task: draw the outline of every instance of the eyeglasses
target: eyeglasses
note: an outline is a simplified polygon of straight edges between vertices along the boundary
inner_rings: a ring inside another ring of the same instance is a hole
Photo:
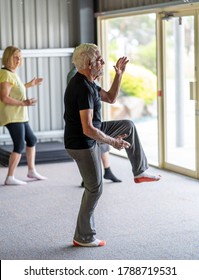
[[[101,56],[97,58],[96,61],[97,62],[101,62],[99,63],[104,64],[105,63],[102,57]]]

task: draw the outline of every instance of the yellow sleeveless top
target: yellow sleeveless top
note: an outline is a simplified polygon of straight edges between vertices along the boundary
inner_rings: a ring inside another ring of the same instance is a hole
[[[10,123],[19,122],[24,122],[28,121],[28,114],[27,107],[25,106],[20,106],[10,105],[3,103],[0,99],[0,126],[3,126]],[[24,85],[21,81],[17,74],[1,68],[0,73],[0,83],[7,82],[11,84],[12,86],[9,96],[17,100],[22,101],[26,99],[26,89]]]

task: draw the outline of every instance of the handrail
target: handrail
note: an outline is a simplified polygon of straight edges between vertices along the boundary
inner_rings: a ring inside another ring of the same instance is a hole
[[[74,48],[56,48],[50,49],[52,48],[47,48],[45,49],[23,49],[21,50],[23,55],[23,57],[29,57],[27,58],[34,57],[64,57],[71,56],[74,50]],[[2,57],[3,51],[4,50],[0,50],[0,57]]]

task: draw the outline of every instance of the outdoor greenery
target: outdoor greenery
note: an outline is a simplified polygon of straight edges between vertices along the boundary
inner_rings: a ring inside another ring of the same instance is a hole
[[[145,100],[145,104],[151,104],[155,100],[157,91],[156,78],[156,48],[155,25],[155,17],[153,13],[149,15],[135,16],[130,17],[113,19],[109,20],[109,59],[114,63],[119,57],[124,55],[128,57],[130,61],[123,77],[121,89],[123,95],[139,97]],[[112,78],[114,72],[111,69],[110,74]]]
[[[133,64],[129,64],[127,68],[123,77],[121,88],[121,93],[122,95],[139,97],[140,98],[144,99],[145,103],[146,104],[152,104],[157,95],[156,94],[156,76],[149,70],[143,67],[134,65]],[[114,71],[112,70],[110,72],[111,78],[112,80],[114,75]]]

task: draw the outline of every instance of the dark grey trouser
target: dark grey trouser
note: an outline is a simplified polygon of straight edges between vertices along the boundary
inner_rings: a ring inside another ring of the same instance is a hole
[[[136,128],[133,122],[129,120],[120,120],[116,121],[113,121],[103,122],[101,128],[102,131],[106,134],[114,138],[120,135],[127,134],[128,136],[123,139],[131,144],[131,148],[127,149],[126,148],[126,152],[132,167],[132,171],[134,175],[135,176],[136,176],[145,171],[148,167],[147,159],[141,144],[139,138]]]
[[[77,221],[76,232],[75,230],[74,240],[84,243],[92,242],[95,238],[96,231],[95,229],[94,214],[94,210],[100,197],[102,193],[103,182],[102,178],[101,157],[99,146],[96,144],[95,146],[89,149],[74,150],[68,149],[67,150],[70,155],[76,162],[78,166],[81,175],[83,179],[85,188],[82,199]],[[125,140],[131,144],[131,148],[126,150],[129,159],[132,166],[132,169],[134,176],[138,175],[143,172],[148,168],[147,160],[139,139],[135,126],[133,122],[128,120],[122,120],[120,121],[110,121],[102,123],[101,130],[106,134],[110,136],[115,137],[120,135],[127,134]]]
[[[102,179],[101,154],[100,147],[96,144],[95,146],[89,149],[74,150],[68,149],[67,150],[69,154],[76,162],[78,166],[79,170],[84,182],[85,189],[83,194],[79,212],[77,220],[77,224],[74,237],[75,240],[83,243],[87,243],[92,242],[95,238],[96,231],[95,228],[94,214],[94,210],[97,204],[98,200],[102,193],[102,186],[103,188]]]

